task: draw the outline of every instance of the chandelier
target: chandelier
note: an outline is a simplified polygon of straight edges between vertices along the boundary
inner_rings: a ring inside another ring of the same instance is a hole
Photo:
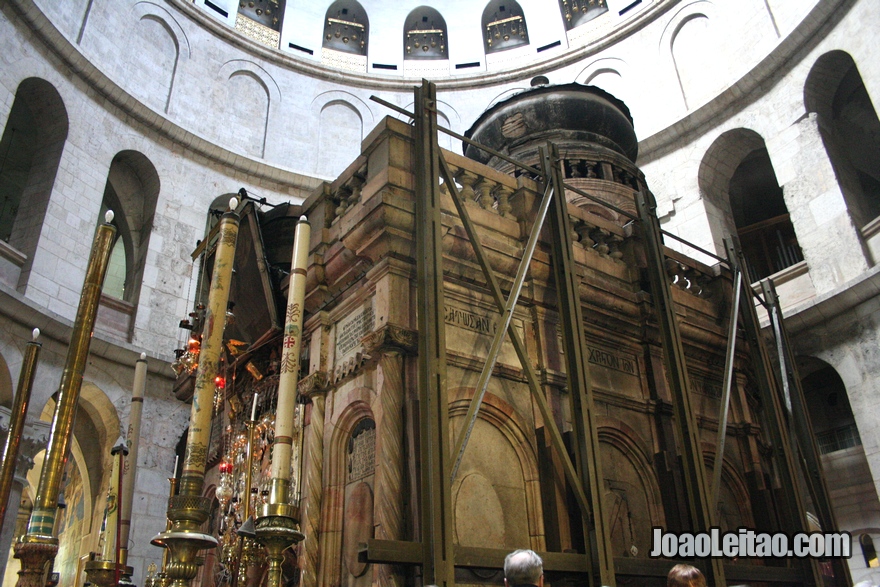
[[[336,17],[327,17],[325,39],[328,41],[338,40],[347,45],[350,44],[359,46],[362,50],[365,46],[365,26],[357,21],[353,15],[349,16],[347,9],[343,9]]]
[[[406,52],[408,55],[412,54],[413,49],[421,49],[422,53],[428,54],[429,52],[437,54],[444,55],[446,50],[444,30],[434,27],[433,22],[431,27],[420,31],[417,25],[414,29],[406,31]]]
[[[602,9],[607,10],[607,0],[562,0],[563,12],[567,23],[570,27],[575,25],[580,18],[588,13],[597,9]]]
[[[526,31],[523,16],[517,15],[515,16],[493,20],[486,25],[486,41],[488,46],[492,47],[494,43],[504,42],[508,41],[513,37],[518,36],[523,40],[525,40]]]

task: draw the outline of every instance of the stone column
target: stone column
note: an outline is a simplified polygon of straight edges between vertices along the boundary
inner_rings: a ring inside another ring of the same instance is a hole
[[[7,553],[11,550],[15,535],[16,523],[23,489],[27,484],[26,474],[34,465],[34,458],[39,451],[46,448],[48,441],[51,423],[35,420],[27,423],[20,444],[16,467],[5,517],[2,521],[2,532],[0,532],[0,552]],[[11,418],[10,409],[5,407],[0,407],[0,430],[4,434],[8,433]],[[7,556],[0,556],[0,579],[5,575]]]
[[[385,540],[401,540],[403,536],[403,477],[404,473],[403,444],[404,419],[403,414],[404,390],[403,366],[405,353],[412,353],[417,347],[417,333],[392,325],[386,325],[362,339],[365,352],[374,358],[378,357],[378,371],[377,388],[379,403],[379,418],[377,423],[374,521],[375,525],[375,538]],[[383,587],[399,587],[402,583],[402,578],[391,565],[378,565],[378,586]]]
[[[318,583],[319,559],[320,554],[319,539],[323,485],[325,400],[329,382],[329,375],[323,371],[315,371],[298,383],[299,393],[309,399],[311,403],[310,421],[305,446],[307,452],[306,464],[307,468],[302,478],[305,507],[302,513],[302,528],[304,536],[300,566],[302,570],[301,587],[316,587]]]
[[[809,266],[810,277],[818,295],[834,290],[866,271],[868,267],[865,250],[858,228],[854,224],[820,133],[816,113],[811,113],[766,143],[793,225],[803,254]]]

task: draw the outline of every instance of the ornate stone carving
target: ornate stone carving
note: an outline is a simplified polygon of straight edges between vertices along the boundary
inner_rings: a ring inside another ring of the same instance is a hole
[[[415,354],[418,348],[418,333],[392,324],[386,324],[385,326],[362,337],[361,342],[367,354],[376,355],[392,348],[406,354]]]
[[[297,387],[300,395],[312,399],[318,393],[326,392],[330,386],[330,378],[328,373],[324,371],[315,371],[299,381]]]

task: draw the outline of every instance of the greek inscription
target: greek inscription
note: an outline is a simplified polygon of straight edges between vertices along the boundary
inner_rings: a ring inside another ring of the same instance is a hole
[[[374,329],[374,312],[371,304],[369,307],[358,313],[345,319],[338,324],[336,340],[337,357],[343,357],[360,345],[360,339]]]
[[[593,347],[588,347],[589,353],[589,362],[607,368],[631,375],[636,376],[638,372],[636,363],[633,358],[621,354],[617,354]]]
[[[497,329],[497,323],[486,316],[482,316],[469,311],[447,306],[445,308],[445,323],[475,331],[481,334],[493,335]]]
[[[375,467],[375,428],[364,430],[352,439],[349,467],[349,481],[358,480],[373,474]]]

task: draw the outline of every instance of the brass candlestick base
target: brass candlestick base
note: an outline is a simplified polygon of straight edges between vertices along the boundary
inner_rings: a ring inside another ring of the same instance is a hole
[[[267,583],[267,587],[281,587],[283,552],[290,546],[299,542],[304,538],[304,534],[300,532],[298,516],[294,517],[298,512],[296,508],[287,504],[267,504],[262,509],[262,515],[255,520],[256,532],[256,540],[265,547],[269,564]]]
[[[191,580],[197,575],[199,565],[203,562],[197,556],[198,552],[204,549],[217,547],[218,541],[213,536],[200,532],[200,525],[207,520],[210,514],[210,498],[187,495],[178,495],[169,498],[168,518],[172,523],[171,529],[158,535],[152,540],[151,544],[168,548],[170,560],[165,571],[173,587],[188,587]]]
[[[21,560],[21,568],[16,587],[45,587],[45,574],[47,563],[54,559],[59,547],[57,537],[25,534],[14,546],[14,557]]]
[[[117,565],[112,561],[107,561],[93,560],[86,562],[84,569],[89,581],[93,584],[99,587],[116,587],[116,579]],[[120,567],[120,576],[123,572],[129,575],[134,571],[131,567]]]

